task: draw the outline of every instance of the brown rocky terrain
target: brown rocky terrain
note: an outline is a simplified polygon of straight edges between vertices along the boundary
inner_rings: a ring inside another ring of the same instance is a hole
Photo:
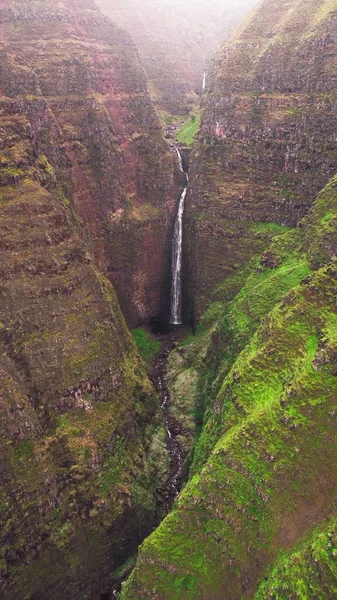
[[[191,185],[188,207],[188,242],[187,257],[191,279],[190,291],[191,305],[195,301],[195,314],[197,319],[208,303],[224,296],[219,286],[226,277],[233,277],[274,234],[274,224],[293,226],[307,212],[316,194],[336,171],[336,142],[334,132],[336,128],[336,4],[329,1],[317,3],[313,0],[295,0],[291,2],[268,1],[260,4],[249,21],[223,46],[214,63],[199,139],[192,158]]]

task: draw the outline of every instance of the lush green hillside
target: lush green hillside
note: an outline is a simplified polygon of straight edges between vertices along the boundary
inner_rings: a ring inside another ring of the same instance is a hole
[[[305,598],[298,587],[299,575],[291,559],[302,539],[309,539],[299,547],[298,567],[309,591],[311,566],[309,543],[323,546],[315,554],[316,565],[326,575],[311,582],[318,598],[331,598],[335,586],[333,554],[324,552],[325,537],[319,534],[327,519],[335,515],[337,461],[335,456],[336,434],[335,420],[337,383],[336,358],[336,335],[337,313],[336,301],[337,179],[333,179],[318,197],[312,210],[296,229],[275,238],[268,251],[253,260],[246,282],[231,302],[216,305],[204,316],[195,340],[190,340],[176,352],[177,377],[185,378],[185,393],[190,401],[188,379],[192,369],[199,379],[193,381],[195,408],[204,411],[203,429],[196,438],[190,479],[170,514],[161,525],[143,544],[134,574],[124,588],[123,598],[132,600],[150,598],[163,600],[235,598],[287,598],[291,596],[273,595],[275,589],[292,590],[295,598]],[[271,579],[258,586],[270,574]]]

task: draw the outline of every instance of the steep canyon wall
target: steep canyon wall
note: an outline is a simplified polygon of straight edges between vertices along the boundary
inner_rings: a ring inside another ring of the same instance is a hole
[[[174,159],[164,141],[158,120],[148,95],[146,79],[133,44],[127,33],[119,29],[100,13],[93,3],[71,5],[68,10],[63,3],[52,8],[42,3],[11,3],[2,10],[4,43],[3,54],[2,94],[20,105],[20,112],[34,115],[34,134],[41,147],[47,128],[42,124],[44,111],[50,113],[53,126],[52,138],[42,150],[58,171],[58,178],[65,183],[67,196],[72,198],[81,216],[97,262],[114,284],[128,321],[132,325],[165,309],[167,268],[168,238],[179,192],[173,183]]]
[[[219,285],[227,277],[233,277],[274,234],[274,225],[293,226],[306,214],[315,196],[336,171],[336,74],[336,7],[334,2],[317,3],[313,1],[274,2],[269,0],[259,5],[246,25],[239,29],[223,47],[215,60],[208,94],[204,104],[204,118],[192,161],[188,217],[188,242],[187,257],[191,284],[190,294],[197,320],[210,301],[223,298]]]
[[[0,467],[1,471],[0,594],[3,599],[92,599],[109,590],[110,574],[132,553],[158,520],[158,491],[165,478],[168,460],[158,401],[126,325],[111,280],[115,286],[129,324],[137,323],[164,309],[167,249],[165,245],[175,207],[173,159],[167,148],[149,98],[145,76],[130,37],[102,15],[90,0],[52,3],[47,1],[1,2],[0,87],[0,220],[0,279]]]

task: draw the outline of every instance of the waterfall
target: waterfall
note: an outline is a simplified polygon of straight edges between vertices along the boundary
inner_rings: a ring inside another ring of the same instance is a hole
[[[185,201],[188,189],[188,175],[185,171],[181,154],[177,148],[180,170],[186,175],[186,185],[181,195],[178,208],[178,212],[175,220],[174,229],[172,251],[172,277],[171,300],[171,313],[170,320],[171,324],[178,325],[182,324],[182,253],[183,231],[183,218],[185,205]]]
[[[178,157],[179,167],[182,172],[185,173],[183,165],[183,162],[181,154],[178,148],[176,150]]]
[[[206,75],[204,72],[203,76],[202,89],[202,93],[204,93],[206,88]]]

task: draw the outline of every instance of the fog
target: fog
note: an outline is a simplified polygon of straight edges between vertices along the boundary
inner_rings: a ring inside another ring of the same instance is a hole
[[[95,0],[99,7],[120,26],[128,30],[135,42],[149,81],[152,96],[159,107],[177,113],[185,113],[195,100],[195,94],[199,94],[203,88],[203,74],[209,71],[210,65],[219,45],[226,40],[236,27],[245,21],[258,0]]]
[[[213,36],[213,40],[209,39],[205,44],[211,48],[216,44],[221,42],[235,26],[241,22],[258,0],[155,0],[151,0],[150,5],[155,6],[175,20],[181,18],[185,29],[190,28],[191,33],[203,33],[205,38]]]
[[[158,25],[160,19],[157,13],[161,13],[162,17],[168,19],[175,31],[188,36],[188,43],[194,37],[195,41],[203,46],[205,55],[213,51],[217,44],[221,43],[235,27],[243,21],[259,0],[123,0],[97,0],[98,4],[102,6],[119,22],[123,25],[128,24],[127,21],[132,21],[132,16],[138,20],[138,27],[143,26],[145,29],[141,33],[145,34],[148,29],[154,34],[159,32],[154,30]],[[168,25],[167,21],[163,26],[163,35]]]

